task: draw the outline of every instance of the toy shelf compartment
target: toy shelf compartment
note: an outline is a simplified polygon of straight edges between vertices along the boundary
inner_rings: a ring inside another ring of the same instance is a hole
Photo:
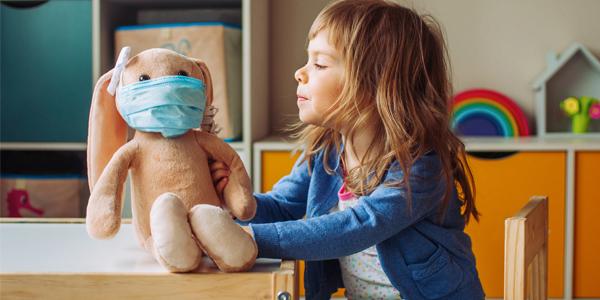
[[[159,1],[145,0],[94,0],[94,17],[98,19],[98,31],[94,33],[99,33],[99,70],[94,69],[95,76],[105,73],[113,67],[116,59],[114,51],[114,32],[118,27],[123,26],[140,25],[141,14],[145,11],[158,11],[162,10],[166,11],[177,10],[202,10],[200,9],[213,10],[225,9],[230,10],[237,10],[241,13],[242,7],[241,0],[226,0],[220,1],[202,0],[198,1],[192,0]],[[182,19],[178,19],[166,23],[180,23]]]
[[[63,150],[64,149],[49,150],[43,148],[39,149],[0,149],[0,207],[0,217],[71,218],[84,217],[89,193],[86,170],[86,154],[85,149]]]

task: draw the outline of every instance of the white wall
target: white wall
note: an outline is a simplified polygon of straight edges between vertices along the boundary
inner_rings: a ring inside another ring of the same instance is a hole
[[[529,117],[530,125],[534,125],[534,93],[530,85],[546,67],[545,58],[547,51],[561,52],[575,41],[581,42],[600,57],[600,1],[592,0],[405,0],[400,3],[431,14],[444,26],[452,66],[455,92],[480,86],[502,92],[517,102]],[[295,92],[296,86],[293,76],[294,71],[306,61],[306,35],[312,21],[328,0],[273,0],[271,4],[270,44],[271,63],[270,67],[271,127],[273,131],[282,128],[288,121],[297,118]]]

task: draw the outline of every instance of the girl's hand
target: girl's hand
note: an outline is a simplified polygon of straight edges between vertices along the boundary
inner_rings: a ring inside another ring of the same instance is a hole
[[[230,171],[227,165],[220,161],[209,161],[209,166],[214,186],[215,184],[215,189],[220,198],[223,199],[222,194],[224,189],[228,182],[228,176],[230,175]]]

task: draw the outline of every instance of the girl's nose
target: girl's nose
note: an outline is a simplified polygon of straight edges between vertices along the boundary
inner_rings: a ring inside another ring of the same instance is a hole
[[[304,67],[302,67],[297,70],[296,71],[294,75],[295,78],[298,83],[306,83],[306,75],[304,71]]]

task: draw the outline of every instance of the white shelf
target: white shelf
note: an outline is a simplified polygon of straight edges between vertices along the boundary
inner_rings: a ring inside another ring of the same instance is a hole
[[[234,141],[236,142],[227,142],[233,149],[237,151],[241,151],[245,150],[245,147],[243,142],[239,141]]]
[[[0,150],[52,150],[75,151],[85,151],[87,147],[86,148],[86,143],[40,143],[18,142],[4,142],[0,144]]]
[[[87,147],[86,143],[50,143],[52,142],[44,143],[15,142],[4,142],[0,144],[0,150],[47,150],[80,151],[85,151]],[[237,141],[227,143],[235,150],[240,151],[244,151],[246,148],[243,142]]]
[[[467,151],[563,151],[573,150],[582,151],[600,151],[600,138],[566,137],[534,137],[504,138],[492,137],[488,138],[482,137],[461,138],[465,145]],[[289,151],[295,149],[295,144],[288,141],[284,137],[278,136],[270,136],[266,138],[254,143],[254,150],[258,152],[265,151]]]
[[[265,150],[282,151],[290,151],[294,149],[296,145],[289,139],[283,136],[273,135],[260,140],[254,143],[254,151],[260,152]]]
[[[566,151],[570,150],[587,151],[585,150],[595,151],[600,150],[600,139],[596,139],[573,137],[522,137],[518,138],[463,138],[467,151]]]

